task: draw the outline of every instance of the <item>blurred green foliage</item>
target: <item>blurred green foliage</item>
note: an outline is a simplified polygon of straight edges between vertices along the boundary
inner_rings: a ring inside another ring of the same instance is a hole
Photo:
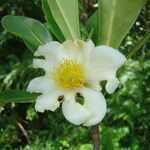
[[[150,41],[148,41],[134,57],[128,61],[124,67],[120,70],[119,75],[122,86],[112,95],[106,95],[107,98],[108,110],[106,115],[100,126],[101,140],[101,150],[146,150],[150,149],[149,137],[150,123],[150,100],[149,96],[150,90],[149,84],[150,76],[149,69],[150,71],[150,62],[149,58],[150,54]],[[90,128],[73,125],[66,121],[59,108],[55,113],[48,111],[44,113],[37,113],[34,108],[34,104],[17,104],[11,103],[0,107],[0,150],[63,150],[67,149],[72,150],[92,150],[92,141],[90,135]],[[0,90],[17,89],[25,90],[28,83],[31,79],[44,74],[40,69],[36,70],[32,68],[31,61],[32,63],[33,54],[27,49],[22,40],[8,33],[0,26]],[[8,14],[19,15],[23,15],[37,19],[45,23],[40,0],[34,0],[27,1],[23,0],[1,0],[0,11],[0,18]],[[120,47],[120,49],[123,54],[127,54],[136,43],[150,28],[150,1],[148,3],[140,14],[135,24]],[[96,9],[96,0],[80,0],[80,18],[83,26],[88,18]],[[83,35],[86,34],[82,28]]]

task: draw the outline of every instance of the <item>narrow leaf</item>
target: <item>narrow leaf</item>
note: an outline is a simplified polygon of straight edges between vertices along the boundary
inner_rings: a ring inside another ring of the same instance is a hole
[[[129,53],[127,56],[127,59],[131,58],[144,44],[145,43],[147,42],[150,37],[150,32],[149,32],[146,34],[145,35],[135,46]]]
[[[97,31],[97,11],[95,11],[92,16],[88,19],[86,23],[86,27],[89,33],[93,30],[93,34],[92,37],[91,37],[94,42],[97,43],[98,32]]]
[[[43,24],[37,20],[30,18],[22,16],[13,16],[9,15],[4,17],[3,17],[2,21],[2,25],[7,31],[12,33],[22,38],[25,42],[25,43],[29,49],[33,52],[37,49],[39,45],[45,44],[47,42],[51,41],[52,39],[50,34]]]
[[[42,6],[46,19],[51,32],[52,32],[57,39],[61,42],[63,42],[65,40],[64,36],[61,31],[53,17],[49,6],[47,0],[42,0]]]
[[[98,44],[102,44],[111,46],[115,48],[119,48],[118,47],[134,23],[137,17],[144,5],[146,1],[147,0],[99,0],[98,21]]]
[[[8,91],[4,91],[0,92],[0,104],[4,104],[12,102],[19,103],[25,103],[34,102],[37,97],[38,96],[41,94],[33,93],[32,94],[27,92],[16,90],[10,90]]]
[[[64,35],[66,39],[71,39],[73,40],[82,38],[80,37],[79,20],[78,4],[78,0],[47,0],[47,1],[49,5],[53,16],[56,22]]]

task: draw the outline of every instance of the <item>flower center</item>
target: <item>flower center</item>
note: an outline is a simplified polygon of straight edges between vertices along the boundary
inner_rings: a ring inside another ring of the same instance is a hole
[[[85,72],[84,67],[80,64],[73,60],[64,59],[64,60],[60,62],[59,66],[55,69],[54,69],[53,73],[53,77],[55,82],[58,87],[65,89],[74,89],[80,87],[82,87],[85,81]]]

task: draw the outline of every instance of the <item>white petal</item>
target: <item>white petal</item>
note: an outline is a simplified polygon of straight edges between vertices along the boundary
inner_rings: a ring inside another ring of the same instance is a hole
[[[50,67],[54,67],[58,64],[61,59],[66,57],[66,56],[61,49],[61,45],[60,43],[55,41],[50,41],[52,42],[49,42],[44,45],[39,46],[39,47],[35,53],[34,52],[34,56],[44,56],[46,61],[48,62],[49,65],[50,63]]]
[[[52,57],[57,55],[57,51],[60,45],[61,47],[61,44],[60,43],[55,41],[50,41],[52,42],[49,42],[44,45],[39,46],[37,50],[34,54],[34,56],[43,56],[47,58],[47,57],[50,58],[54,58]]]
[[[117,69],[123,64],[126,60],[125,56],[120,53],[120,52],[116,50],[111,47],[105,46],[97,46],[92,52],[91,50],[90,57],[88,67],[88,74],[89,78],[93,80],[97,80],[101,81],[104,80],[108,80],[114,78],[116,74]]]
[[[85,42],[81,40],[77,40],[73,41],[72,40],[68,40],[64,42],[61,47],[63,51],[66,55],[67,57],[68,55],[68,58],[79,61],[80,62],[86,63],[84,62],[86,61],[88,56],[90,56],[87,54],[91,53],[89,52],[95,48],[95,47],[94,43],[90,40],[86,42]]]
[[[94,91],[94,90],[86,88],[84,88],[79,91],[84,97],[84,107],[89,110],[92,114],[83,124],[85,126],[91,126],[97,124],[102,120],[105,115],[106,111],[106,102],[104,96],[103,97],[102,93]]]
[[[36,68],[41,68],[45,70],[45,72],[47,75],[50,74],[50,73],[54,66],[54,63],[49,63],[51,62],[44,59],[33,59],[33,67]]]
[[[95,49],[95,45],[92,40],[89,40],[85,42],[81,40],[76,40],[75,42],[79,44],[81,48],[84,55],[86,55],[90,53],[91,51]]]
[[[85,87],[89,87],[98,92],[102,90],[102,88],[99,82],[97,81],[87,81],[88,84],[90,84],[86,86],[85,84]]]
[[[38,77],[30,81],[30,82],[27,88],[27,91],[32,92],[47,93],[48,93],[53,89],[55,89],[55,87],[51,80],[48,78],[44,76],[40,77]]]
[[[68,121],[74,124],[79,125],[86,121],[87,120],[91,114],[89,111],[80,104],[76,102],[75,103],[75,98],[71,96],[69,100],[67,100],[65,99],[62,105],[62,110],[65,117]]]
[[[95,48],[95,45],[92,40],[89,39],[86,43],[86,48],[92,50]],[[89,50],[89,52],[90,52],[90,51]]]
[[[58,108],[60,104],[58,100],[58,98],[60,95],[57,91],[53,91],[53,92],[50,93],[52,94],[45,94],[38,96],[38,98],[36,100],[35,109],[40,112],[44,112],[45,110],[49,110],[54,111]]]
[[[110,94],[114,92],[119,85],[119,81],[116,77],[111,80],[108,80],[106,84],[106,91]]]

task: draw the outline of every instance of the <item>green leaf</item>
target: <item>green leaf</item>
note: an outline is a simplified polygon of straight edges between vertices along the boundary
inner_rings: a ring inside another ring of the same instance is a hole
[[[41,95],[36,93],[32,93],[16,90],[10,90],[8,91],[4,91],[0,92],[0,104],[4,104],[12,102],[19,103],[25,103],[34,102],[37,97],[37,96]]]
[[[95,11],[92,16],[88,19],[86,23],[86,27],[89,33],[93,30],[93,32],[92,37],[91,37],[94,42],[97,43],[98,32],[97,31],[97,11]]]
[[[51,41],[52,39],[50,34],[43,24],[37,20],[30,18],[22,16],[13,16],[10,15],[3,17],[1,23],[2,21],[2,25],[7,31],[12,33],[22,38],[29,49],[33,52],[37,49],[39,45],[45,44],[47,42]]]
[[[81,39],[80,35],[79,20],[78,4],[78,0],[47,0],[47,1],[49,5],[53,16],[55,20],[62,32],[66,39],[70,39],[73,40],[77,39]]]
[[[144,44],[145,43],[147,42],[150,37],[150,32],[149,32],[146,34],[145,35],[135,46],[129,53],[127,56],[127,59],[131,58]]]
[[[134,23],[137,17],[144,5],[146,1],[147,0],[99,0],[98,17],[98,44],[107,45],[111,46],[117,49],[124,38],[126,34],[127,34]]]
[[[61,42],[65,41],[64,35],[62,33],[56,22],[53,17],[49,6],[47,0],[42,0],[42,6],[46,19],[51,32],[55,35],[57,39]]]

